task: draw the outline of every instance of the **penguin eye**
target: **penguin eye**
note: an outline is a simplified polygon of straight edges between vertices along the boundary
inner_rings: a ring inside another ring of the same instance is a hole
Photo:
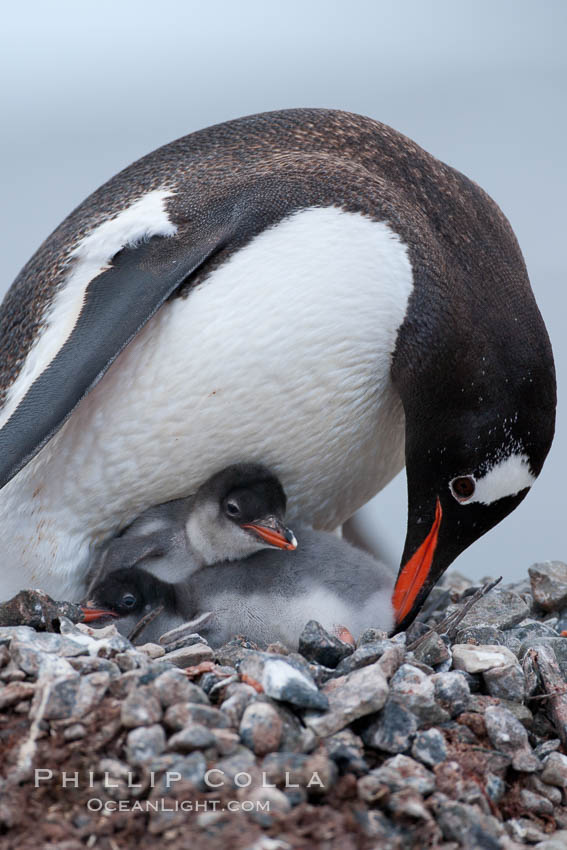
[[[463,502],[469,500],[473,495],[475,491],[475,479],[471,474],[466,476],[461,476],[454,479],[450,482],[450,488],[453,495],[459,502]]]
[[[240,508],[236,503],[232,501],[228,501],[225,508],[227,515],[232,517],[236,517],[240,515]]]
[[[122,606],[130,609],[135,606],[137,601],[135,596],[131,593],[127,593],[122,596],[121,601]]]

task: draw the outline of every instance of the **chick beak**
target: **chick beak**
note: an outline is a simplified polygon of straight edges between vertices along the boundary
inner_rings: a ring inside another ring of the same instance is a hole
[[[117,613],[107,610],[94,608],[86,606],[80,606],[83,614],[84,618],[83,622],[87,623],[110,616],[111,617],[117,617]]]
[[[251,531],[269,546],[286,550],[295,550],[298,544],[293,532],[289,529],[275,516],[268,516],[250,523],[246,523],[241,526],[244,529]]]

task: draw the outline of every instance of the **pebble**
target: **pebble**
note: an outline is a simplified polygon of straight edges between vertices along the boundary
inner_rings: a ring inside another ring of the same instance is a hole
[[[521,666],[517,662],[506,666],[493,668],[486,670],[483,674],[483,678],[488,691],[490,695],[520,703],[524,701],[526,694],[524,672]]]
[[[328,700],[329,710],[321,715],[310,712],[305,715],[304,721],[308,727],[320,737],[325,737],[338,731],[346,726],[354,720],[379,710],[384,706],[388,692],[388,684],[378,661],[373,664],[354,671],[342,677],[333,680],[325,686],[325,693]]]
[[[454,667],[465,671],[472,674],[481,673],[496,667],[504,667],[518,662],[513,652],[504,646],[482,645],[475,646],[471,644],[455,644],[452,648]]]
[[[467,710],[471,699],[471,695],[469,685],[466,677],[459,672],[436,673],[430,677],[434,690],[435,699],[439,706],[447,712],[451,717],[455,717]]]
[[[419,732],[415,738],[411,750],[411,754],[413,758],[428,766],[433,766],[447,759],[447,748],[445,738],[441,732],[435,728]]]
[[[167,661],[181,668],[183,668],[199,664],[204,661],[212,660],[214,656],[213,650],[206,643],[197,643],[187,646],[183,646],[172,651],[167,651],[165,657]]]
[[[136,728],[129,732],[126,741],[126,756],[129,763],[135,766],[142,766],[150,760],[162,753],[165,748],[166,740],[165,733],[162,726],[157,723],[153,725]]]
[[[509,629],[525,619],[530,613],[529,607],[521,596],[513,591],[496,588],[481,599],[463,619],[460,624],[460,630],[482,626],[494,626],[501,630]],[[446,613],[451,613],[451,608]]]
[[[411,740],[417,731],[418,723],[416,716],[396,697],[387,698],[384,708],[362,733],[362,739],[367,746],[390,753],[400,753],[405,751],[409,748]]]
[[[316,620],[309,620],[299,637],[298,652],[307,659],[329,668],[335,668],[338,663],[353,653],[354,647],[329,634]]]
[[[329,705],[326,695],[319,690],[311,678],[282,659],[274,658],[265,661],[261,683],[266,694],[275,699],[290,703],[300,708],[307,708],[326,710]]]
[[[336,666],[335,673],[338,675],[344,675],[362,667],[366,666],[378,660],[384,653],[388,649],[394,646],[393,642],[383,638],[382,640],[363,643],[350,655],[345,658]]]
[[[164,722],[167,727],[175,731],[179,731],[188,726],[195,723],[203,725],[210,729],[215,728],[226,728],[230,725],[227,717],[223,712],[216,708],[199,704],[187,703],[183,702],[172,705],[166,711],[164,717]]]
[[[121,724],[127,728],[134,728],[140,726],[149,726],[159,722],[162,717],[162,710],[161,705],[157,697],[146,687],[139,687],[131,691],[123,703],[121,709]]]
[[[548,561],[534,564],[528,569],[533,597],[537,604],[546,611],[558,611],[567,605],[567,564],[559,561]]]
[[[440,635],[432,630],[414,652],[414,657],[418,660],[428,665],[435,666],[439,665],[450,659],[450,651]]]
[[[532,751],[528,741],[527,731],[522,724],[508,709],[497,706],[489,706],[484,713],[484,717],[487,733],[493,745],[498,749],[510,756],[514,769],[521,772],[533,772],[541,769],[541,763],[537,757]]]
[[[557,752],[552,752],[546,757],[540,777],[542,781],[548,784],[562,788],[567,788],[567,756]]]
[[[199,723],[192,723],[174,734],[170,738],[167,745],[167,749],[185,753],[192,752],[193,750],[206,749],[216,745],[217,740],[213,731],[209,728]]]
[[[242,742],[252,750],[257,756],[262,756],[279,748],[283,729],[283,724],[280,716],[275,708],[267,702],[257,702],[249,703],[243,714],[239,729]]]
[[[172,705],[182,702],[198,703],[208,705],[209,700],[201,688],[189,681],[186,675],[180,669],[171,669],[163,672],[152,681],[152,689],[160,701],[161,705],[165,709]]]
[[[433,678],[412,664],[404,663],[396,672],[390,680],[390,688],[392,695],[421,721],[431,723],[443,722],[448,719],[448,713],[435,702],[435,689]]]
[[[433,773],[412,758],[400,754],[386,760],[381,766],[370,771],[370,775],[376,778],[381,784],[385,785],[393,792],[408,788],[413,789],[423,795],[431,793],[435,787],[435,777]]]

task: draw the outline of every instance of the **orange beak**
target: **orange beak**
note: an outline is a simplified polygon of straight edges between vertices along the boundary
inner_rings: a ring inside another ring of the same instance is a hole
[[[264,519],[255,521],[251,523],[242,524],[242,528],[252,531],[270,546],[286,550],[295,550],[297,547],[297,541],[292,531],[286,527],[275,517],[267,517]]]
[[[401,623],[411,610],[414,603],[430,572],[437,544],[439,530],[442,517],[441,503],[437,497],[434,522],[426,538],[402,569],[396,583],[392,599],[397,624]]]
[[[84,622],[87,623],[97,620],[101,618],[109,616],[115,617],[118,615],[111,611],[102,609],[98,609],[81,606],[82,611],[84,616]]]

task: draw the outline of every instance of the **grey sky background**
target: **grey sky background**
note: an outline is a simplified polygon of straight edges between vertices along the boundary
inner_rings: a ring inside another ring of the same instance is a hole
[[[477,0],[473,5],[457,0],[302,0],[250,0],[203,2],[125,0],[42,3],[38,1],[3,7],[0,37],[0,62],[2,131],[0,135],[2,266],[1,295],[42,240],[83,198],[118,170],[161,144],[205,126],[255,112],[296,106],[326,106],[363,113],[391,125],[484,186],[509,217],[524,252],[533,287],[554,346],[559,386],[557,437],[541,477],[518,510],[459,558],[454,567],[475,577],[501,573],[511,580],[536,560],[567,558],[565,494],[567,441],[562,393],[566,378],[565,211],[566,170],[567,4],[561,0]],[[361,512],[391,562],[398,561],[403,544],[407,516],[404,473]]]

